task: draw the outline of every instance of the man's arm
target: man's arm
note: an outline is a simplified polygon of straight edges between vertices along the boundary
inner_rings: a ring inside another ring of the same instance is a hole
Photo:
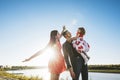
[[[72,67],[71,66],[69,59],[69,55],[68,46],[65,44],[63,44],[63,52],[65,61],[68,69]]]
[[[63,52],[65,60],[66,61],[67,67],[70,72],[71,77],[74,79],[75,78],[75,74],[69,60],[69,52],[71,49],[70,46],[68,46],[64,44],[63,47]],[[69,50],[69,49],[70,49],[70,50]]]

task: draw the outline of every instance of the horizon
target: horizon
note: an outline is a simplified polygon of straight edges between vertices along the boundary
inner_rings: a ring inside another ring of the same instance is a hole
[[[24,66],[29,67],[33,67],[40,68],[38,67],[42,68],[46,67],[47,69],[47,66],[45,65],[39,66],[41,65],[0,65],[1,66],[6,67],[19,66],[24,67],[22,66],[26,67]],[[93,65],[92,66],[96,65],[94,66],[100,65],[104,66],[105,65],[120,65],[120,64],[89,64],[87,65],[89,66]]]

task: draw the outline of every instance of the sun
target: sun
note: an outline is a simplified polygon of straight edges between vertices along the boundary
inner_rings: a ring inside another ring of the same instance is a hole
[[[48,67],[48,63],[50,59],[51,58],[55,58],[55,55],[53,54],[54,52],[52,48],[49,48],[45,49],[45,51],[37,57],[30,61],[24,64],[23,62],[22,65],[36,66],[39,66]]]
[[[54,57],[53,53],[55,52],[51,49],[53,48],[49,48],[47,49],[43,52],[44,53],[40,55],[39,60],[40,62],[39,63],[44,66],[48,66],[48,61],[49,63],[50,58]]]

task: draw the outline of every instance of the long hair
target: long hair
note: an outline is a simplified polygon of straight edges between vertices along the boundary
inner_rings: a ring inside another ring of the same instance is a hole
[[[56,38],[58,31],[56,30],[52,30],[50,34],[50,40],[49,45],[52,46],[56,43]]]

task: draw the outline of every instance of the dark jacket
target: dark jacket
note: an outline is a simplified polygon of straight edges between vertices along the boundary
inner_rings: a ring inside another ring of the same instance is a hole
[[[88,80],[88,69],[87,65],[84,64],[84,60],[80,54],[80,53],[77,52],[75,48],[74,49],[72,43],[70,43],[66,41],[63,45],[63,52],[64,56],[67,66],[68,70],[71,66],[72,67],[74,72],[75,72],[75,77],[76,75],[75,79],[72,80],[79,80],[79,76],[81,72],[81,74],[82,80]]]
[[[79,55],[81,54],[77,52],[75,48],[74,49],[72,44],[73,43],[71,43],[67,41],[63,44],[63,52],[66,63],[68,69],[69,68],[72,66],[73,68],[78,66],[76,66],[76,60],[77,62],[76,58],[79,58],[81,60],[81,64],[80,62],[81,66],[81,68],[84,63],[84,61],[81,55]],[[79,67],[80,67],[80,66],[79,65]]]

